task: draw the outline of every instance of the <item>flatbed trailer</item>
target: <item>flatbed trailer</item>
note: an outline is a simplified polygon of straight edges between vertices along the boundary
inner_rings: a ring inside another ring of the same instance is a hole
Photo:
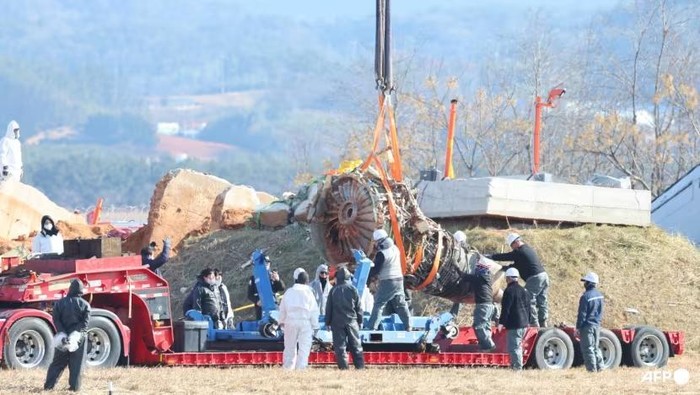
[[[112,258],[30,260],[21,265],[4,259],[4,271],[0,273],[0,361],[4,367],[22,369],[47,367],[53,357],[52,338],[55,332],[50,313],[52,303],[65,295],[72,280],[78,278],[85,286],[85,297],[93,308],[87,339],[86,363],[88,367],[111,367],[121,364],[152,366],[210,366],[277,365],[282,364],[281,339],[266,343],[276,350],[214,350],[214,343],[208,341],[204,350],[196,352],[175,352],[176,325],[172,315],[168,282],[141,265],[140,256],[110,257]],[[365,364],[385,366],[482,366],[507,367],[511,359],[506,350],[506,332],[494,327],[493,338],[498,348],[492,352],[478,351],[476,338],[471,327],[444,329],[420,350],[398,351],[391,345],[368,341],[365,355]],[[684,333],[679,331],[661,331],[649,326],[600,331],[605,368],[615,368],[622,363],[643,367],[665,366],[669,357],[682,354],[684,350]],[[562,326],[555,328],[528,328],[523,341],[523,356],[525,364],[542,369],[564,369],[581,363],[573,327]],[[311,353],[310,365],[330,365],[335,363],[335,357],[326,344]],[[378,334],[397,336],[395,329]]]

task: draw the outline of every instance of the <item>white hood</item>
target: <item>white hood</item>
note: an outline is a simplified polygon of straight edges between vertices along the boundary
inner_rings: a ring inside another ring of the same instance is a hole
[[[14,139],[15,138],[14,131],[16,129],[20,129],[19,124],[15,121],[13,120],[8,124],[5,137],[8,138]]]

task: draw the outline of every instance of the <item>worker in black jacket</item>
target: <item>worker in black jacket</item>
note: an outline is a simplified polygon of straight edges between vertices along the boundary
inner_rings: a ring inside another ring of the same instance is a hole
[[[197,285],[193,291],[192,309],[199,311],[204,315],[209,316],[212,320],[215,329],[223,329],[224,325],[220,318],[221,306],[221,302],[219,298],[219,293],[217,289],[214,269],[206,268],[200,274]]]
[[[602,364],[603,360],[601,351],[599,347],[600,327],[602,320],[604,301],[604,295],[596,288],[599,281],[597,273],[591,272],[584,276],[581,280],[584,284],[585,291],[580,298],[576,326],[576,333],[580,338],[580,347],[586,369],[590,372],[598,372],[602,370]]]
[[[487,257],[496,261],[513,261],[514,263],[508,266],[503,266],[503,270],[507,270],[510,268],[516,268],[525,282],[525,288],[531,295],[531,304],[529,321],[531,326],[547,327],[548,314],[548,291],[550,284],[548,275],[545,271],[535,251],[529,245],[525,244],[517,233],[511,233],[506,238],[506,242],[513,250],[508,253],[486,255]]]
[[[254,303],[256,318],[258,320],[262,319],[262,309],[259,295],[255,281],[255,277],[251,275],[249,282],[247,292],[247,296],[250,301]],[[285,283],[279,278],[279,273],[275,270],[270,271],[270,258],[265,254],[265,260],[266,268],[270,274],[270,282],[272,289],[272,291],[275,295],[284,293],[285,289]]]
[[[523,365],[522,342],[529,319],[530,295],[518,282],[519,274],[518,270],[512,267],[506,271],[506,277],[507,285],[502,298],[502,308],[499,323],[499,327],[504,327],[507,331],[507,348],[510,355],[510,365],[513,370],[522,370]]]
[[[491,283],[491,273],[488,266],[484,265],[479,262],[476,266],[473,274],[465,274],[460,281],[465,282],[469,282],[474,293],[475,301],[475,305],[473,315],[473,326],[480,348],[484,351],[493,351],[496,347],[492,339],[491,330],[491,319],[493,316],[495,307],[493,304],[493,295]]]
[[[152,242],[141,250],[142,264],[158,275],[162,277],[162,274],[160,268],[168,262],[171,250],[171,242],[170,238],[166,238],[163,242],[163,249],[159,255],[155,257],[155,250],[157,246],[155,242]]]
[[[348,363],[346,349],[349,348],[353,358],[353,363],[356,369],[364,369],[364,363],[363,351],[358,329],[362,326],[363,314],[360,305],[360,298],[357,290],[350,282],[350,273],[345,267],[341,267],[336,273],[336,285],[331,289],[327,299],[325,319],[326,328],[331,327],[333,339],[333,345],[337,364],[340,369],[348,369]]]
[[[57,331],[56,342],[56,349],[53,360],[48,370],[44,386],[45,390],[52,390],[67,365],[69,369],[69,390],[74,391],[79,391],[82,366],[85,352],[85,339],[91,312],[89,303],[81,297],[85,291],[81,280],[73,279],[70,284],[68,294],[54,304],[52,315],[54,325]]]

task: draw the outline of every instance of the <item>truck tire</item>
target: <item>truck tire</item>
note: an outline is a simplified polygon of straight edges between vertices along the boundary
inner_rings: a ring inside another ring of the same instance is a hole
[[[85,362],[87,367],[92,368],[110,368],[116,366],[120,358],[122,346],[120,336],[114,324],[109,319],[99,316],[92,316],[89,323],[86,338],[86,347]]]
[[[620,366],[623,356],[623,349],[619,339],[617,337],[613,332],[604,328],[600,328],[600,340],[599,345],[603,358],[602,369],[614,369]],[[573,340],[574,350],[574,359],[573,366],[575,367],[583,365],[584,363],[579,341]]]
[[[641,326],[637,328],[634,338],[628,348],[629,358],[632,366],[639,367],[645,367],[658,368],[663,367],[667,364],[669,356],[669,346],[665,336],[661,331],[653,327],[647,326]]]
[[[3,349],[4,355],[4,363],[8,368],[15,369],[21,369],[44,368],[48,367],[53,359],[54,354],[53,341],[53,333],[50,327],[46,322],[39,318],[33,317],[21,319],[14,323],[10,328],[8,332],[8,340]]]
[[[529,356],[533,366],[539,369],[567,369],[572,366],[574,357],[574,349],[572,341],[565,332],[557,328],[550,328],[539,332],[534,351],[534,355]]]
[[[609,370],[619,367],[622,361],[622,346],[620,341],[616,335],[611,331],[601,327],[600,332],[599,347],[603,357],[602,369]]]

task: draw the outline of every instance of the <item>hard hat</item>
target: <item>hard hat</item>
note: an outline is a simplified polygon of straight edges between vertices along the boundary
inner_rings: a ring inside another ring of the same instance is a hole
[[[592,272],[590,272],[585,275],[585,276],[581,278],[581,281],[584,281],[589,282],[594,284],[598,284],[599,282],[599,277],[596,273]]]
[[[519,271],[515,268],[510,268],[506,271],[505,275],[506,277],[519,278]]]
[[[466,242],[467,238],[465,233],[462,231],[458,231],[454,233],[454,237],[455,241],[459,243]]]
[[[373,237],[374,241],[378,241],[387,238],[388,236],[387,232],[383,229],[378,229],[373,232]]]
[[[506,244],[510,246],[512,243],[520,238],[520,235],[516,233],[511,233],[507,235],[506,240]]]
[[[296,281],[300,273],[306,273],[306,272],[303,268],[299,267],[300,268],[295,269],[293,273],[293,279]]]

